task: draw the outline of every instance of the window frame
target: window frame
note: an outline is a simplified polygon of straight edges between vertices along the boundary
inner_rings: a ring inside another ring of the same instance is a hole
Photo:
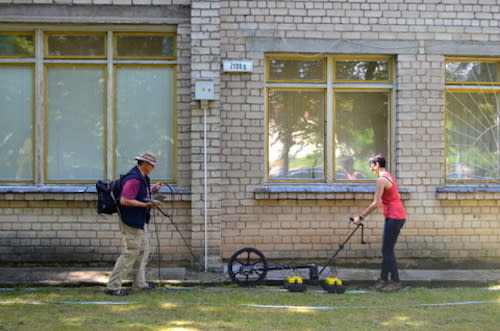
[[[176,37],[175,33],[165,32],[115,32],[116,38],[113,38],[113,54],[116,54],[115,59],[125,60],[138,59],[144,59],[171,60],[176,59],[177,50],[177,46]],[[174,40],[173,47],[173,52],[174,56],[145,56],[141,57],[137,56],[122,56],[118,55],[118,37],[121,36],[172,36]]]
[[[30,62],[17,62],[5,61],[7,62],[0,61],[0,67],[5,66],[27,66],[31,67],[32,86],[31,87],[32,96],[31,109],[31,122],[32,126],[31,131],[32,144],[31,153],[31,180],[0,180],[0,184],[6,184],[10,183],[19,184],[31,184],[35,183],[37,163],[36,151],[37,141],[37,118],[35,108],[36,103],[35,72],[35,64]],[[7,58],[12,59],[12,56]]]
[[[6,26],[1,28],[0,34],[20,34],[33,35],[34,56],[0,56],[0,67],[4,65],[27,65],[32,66],[33,76],[33,103],[32,112],[33,122],[32,137],[33,141],[32,156],[32,168],[33,176],[31,181],[1,180],[1,184],[31,184],[35,185],[68,184],[82,185],[94,183],[94,180],[48,180],[47,173],[48,128],[47,121],[48,112],[47,105],[47,67],[55,65],[81,65],[104,66],[104,107],[103,122],[104,128],[103,149],[104,153],[103,166],[104,179],[114,179],[119,175],[116,171],[116,162],[113,150],[117,144],[116,131],[113,121],[116,117],[115,112],[115,86],[114,75],[116,66],[124,64],[170,66],[174,68],[173,83],[172,117],[174,121],[172,128],[173,143],[172,154],[167,156],[172,172],[172,178],[164,179],[154,179],[166,183],[175,183],[177,179],[177,100],[176,96],[177,82],[177,34],[175,26],[121,25],[84,26],[80,25],[57,25],[51,24],[37,25],[23,24],[16,27]],[[123,58],[113,57],[115,36],[120,33],[144,35],[148,34],[173,36],[174,50],[174,57],[162,58]],[[47,40],[49,34],[104,34],[106,56],[51,56],[47,54]]]
[[[269,90],[282,90],[291,91],[295,90],[300,91],[323,91],[322,95],[324,99],[325,109],[323,109],[323,116],[324,120],[323,127],[323,142],[325,149],[328,144],[328,141],[326,141],[327,135],[326,128],[327,130],[327,108],[326,106],[328,98],[327,93],[324,88],[316,87],[289,87],[291,86],[283,87],[285,86],[280,87],[266,86],[266,94],[265,103],[266,107],[265,116],[266,121],[265,128],[266,135],[265,136],[266,164],[266,177],[269,182],[281,182],[285,183],[289,182],[306,183],[325,182],[327,178],[327,173],[326,168],[328,164],[326,152],[323,156],[323,164],[324,174],[323,178],[319,180],[311,179],[273,179],[269,178],[269,124]]]
[[[164,67],[173,68],[173,89],[172,93],[173,97],[171,101],[173,122],[171,127],[173,134],[173,145],[172,149],[173,153],[169,158],[172,159],[171,163],[173,178],[172,180],[158,180],[163,183],[176,183],[177,173],[177,155],[176,151],[178,139],[177,134],[177,121],[175,120],[177,117],[177,106],[176,108],[177,101],[175,97],[177,94],[177,76],[176,65],[172,63],[140,63],[147,67]],[[112,118],[111,125],[112,127],[108,133],[112,135],[112,150],[117,151],[118,131],[116,123],[118,115],[117,102],[113,102],[112,111]],[[113,98],[116,98],[117,92],[117,77],[118,70],[113,70],[113,81],[115,82],[112,87],[112,92]],[[109,163],[112,168],[111,173],[114,174],[119,174],[119,165],[117,162],[117,158],[113,158]],[[135,66],[139,65],[139,63],[121,62],[117,62],[114,67],[115,69],[120,67]],[[154,179],[154,172],[152,177]]]
[[[43,90],[44,95],[43,100],[44,104],[43,108],[42,129],[43,144],[42,149],[43,151],[42,156],[43,174],[44,182],[48,184],[86,184],[94,182],[94,180],[68,180],[64,179],[58,180],[53,180],[49,179],[48,172],[49,164],[48,166],[49,148],[49,120],[48,97],[49,90],[48,89],[48,72],[50,67],[62,67],[73,66],[75,63],[69,62],[61,63],[55,63],[51,62],[49,63],[45,63],[43,67],[43,71],[45,87]],[[77,63],[79,67],[99,67],[103,68],[103,78],[107,81],[107,69],[105,64],[101,63]],[[102,119],[104,128],[107,128],[106,111],[107,89],[105,88],[103,92],[103,108]],[[107,130],[104,130],[103,141],[104,143],[103,150],[105,154],[103,158],[103,162],[106,163],[107,148],[106,145],[107,137],[109,133]],[[106,169],[104,167],[103,172],[106,177],[107,174]]]
[[[372,56],[368,56],[356,56],[352,57],[346,56],[335,56],[335,60],[333,61],[334,69],[333,67],[334,82],[339,83],[349,83],[354,84],[367,83],[380,84],[378,83],[392,84],[394,81],[394,60],[390,57]],[[337,78],[336,74],[337,64],[337,60],[343,61],[350,60],[355,60],[364,61],[362,60],[371,61],[388,61],[388,80],[373,80],[369,81],[351,80],[341,80]]]
[[[4,30],[0,31],[0,35],[28,35],[32,36],[35,45],[36,43],[36,33],[33,31],[2,31]],[[25,58],[23,59],[30,58],[34,58],[36,54],[36,47],[34,50],[34,54],[32,55],[0,55],[0,59]]]
[[[486,58],[476,58],[454,57],[445,57],[445,86],[458,86],[469,85],[469,89],[472,86],[477,86],[481,85],[488,86],[495,86],[500,85],[500,59]],[[477,63],[498,63],[497,70],[497,81],[490,82],[458,81],[446,81],[446,66],[448,62]]]
[[[383,91],[389,93],[389,101],[387,119],[387,157],[389,161],[389,168],[393,168],[395,163],[392,157],[394,153],[394,125],[395,71],[396,60],[394,56],[387,55],[333,54],[302,56],[278,53],[267,53],[264,58],[265,74],[264,91],[265,89],[265,152],[264,181],[268,183],[313,183],[336,184],[358,184],[371,183],[376,179],[340,180],[336,178],[336,160],[335,153],[336,145],[334,137],[336,123],[335,119],[336,113],[334,101],[335,91],[347,90],[358,91]],[[325,118],[324,129],[324,179],[319,180],[313,179],[272,179],[269,175],[269,106],[268,102],[270,89],[280,89],[324,89],[326,98],[324,114]],[[322,82],[306,80],[302,81],[287,81],[269,80],[270,60],[277,59],[311,59],[324,58],[325,62],[326,80]],[[367,60],[371,61],[384,60],[389,61],[389,81],[335,81],[335,60],[354,60]]]
[[[445,58],[445,65],[444,74],[445,84],[444,95],[443,97],[445,101],[444,112],[445,145],[444,156],[444,165],[443,171],[445,175],[444,178],[446,184],[493,184],[498,183],[498,180],[464,179],[448,179],[448,173],[449,137],[447,125],[449,115],[446,106],[447,95],[449,92],[468,93],[495,93],[500,94],[500,58],[486,58],[464,57],[454,57],[450,56]],[[497,63],[497,81],[489,82],[455,81],[446,81],[446,64],[449,62],[460,62],[483,63]],[[500,114],[500,109],[496,109],[499,116]],[[500,159],[498,165],[500,167]]]
[[[108,49],[106,41],[107,41],[107,32],[100,32],[90,31],[86,32],[78,31],[69,31],[71,32],[63,31],[46,31],[42,34],[44,35],[43,40],[43,55],[44,59],[69,59],[67,58],[76,59],[106,59],[107,57]],[[87,35],[103,35],[104,50],[104,54],[99,56],[83,55],[48,55],[49,47],[49,35],[72,35],[76,36]]]

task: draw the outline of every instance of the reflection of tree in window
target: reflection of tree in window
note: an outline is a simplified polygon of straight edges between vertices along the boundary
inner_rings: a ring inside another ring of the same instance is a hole
[[[33,36],[29,35],[0,35],[0,55],[9,56],[33,56],[34,54]]]
[[[487,180],[499,180],[499,161],[500,149],[499,140],[500,94],[483,92],[474,93],[470,92],[448,92],[446,98],[448,143],[447,164],[447,180],[464,180],[468,179]]]
[[[319,59],[307,60],[282,60],[276,59],[270,61],[270,80],[322,80],[324,75],[323,76],[324,61]]]
[[[497,67],[497,63],[477,62],[446,62],[446,81],[451,82],[493,82],[498,81],[497,76],[498,69]]]
[[[337,153],[337,168],[341,166],[342,156],[349,155],[353,155],[354,159],[363,158],[365,161],[373,152],[387,154],[388,138],[387,121],[388,117],[388,92],[337,91],[335,95],[336,123],[335,138]],[[366,169],[366,176],[370,175]]]
[[[323,177],[323,158],[322,154],[324,130],[324,100],[322,91],[271,90],[269,94],[269,140],[270,155],[278,151],[279,155],[274,163],[270,159],[270,175],[278,177],[292,177],[312,178]]]
[[[364,81],[377,81],[388,80],[389,78],[388,61],[370,61],[348,60],[343,60],[341,61],[336,61],[336,79],[339,80]]]

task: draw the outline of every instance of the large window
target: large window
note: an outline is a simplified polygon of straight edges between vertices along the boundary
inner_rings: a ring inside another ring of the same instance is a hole
[[[271,55],[266,59],[267,126],[267,176],[270,181],[308,181],[315,182],[371,180],[373,178],[367,166],[367,159],[374,153],[382,153],[389,156],[390,148],[390,125],[393,76],[391,57],[338,57],[334,56],[297,58]]]
[[[446,169],[446,178],[448,182],[491,182],[500,180],[500,59],[459,59],[449,58],[446,62],[446,118],[447,140]]]
[[[171,181],[175,180],[175,34],[171,32],[137,32],[101,31],[69,32],[36,30],[19,32],[0,32],[0,117],[0,182],[13,183],[88,183],[105,178],[114,178],[128,170],[132,166],[131,158],[143,151],[150,151],[158,156],[160,166],[154,174],[156,180]]]

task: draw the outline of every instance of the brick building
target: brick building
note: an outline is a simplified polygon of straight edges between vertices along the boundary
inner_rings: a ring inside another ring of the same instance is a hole
[[[218,0],[0,0],[0,254],[2,262],[113,262],[119,252],[120,240],[115,217],[95,214],[95,181],[115,178],[134,164],[128,160],[146,149],[160,156],[153,178],[167,183],[160,198],[196,255],[210,267],[219,267],[238,247],[257,246],[269,259],[326,259],[351,228],[347,217],[358,213],[371,202],[374,186],[365,162],[374,151],[388,155],[390,171],[397,174],[409,219],[398,244],[397,255],[416,262],[420,259],[491,262],[500,258],[500,144],[500,3],[496,0],[343,0],[278,1]],[[154,221],[161,259],[173,264],[185,264],[192,257],[170,221],[157,214]],[[370,260],[378,258],[382,217],[379,212],[366,219],[367,247],[354,241],[342,257],[353,260]]]

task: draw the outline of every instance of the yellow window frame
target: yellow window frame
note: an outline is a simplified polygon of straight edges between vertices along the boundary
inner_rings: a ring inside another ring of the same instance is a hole
[[[500,63],[500,59],[496,58],[485,58],[463,57],[446,57],[445,62],[445,66],[446,68],[446,63],[453,62],[481,63],[497,63],[498,65],[497,69],[499,72],[497,72],[498,81],[488,82],[466,81],[449,81],[445,80],[445,85],[471,85],[478,86],[482,85],[485,86],[489,86],[500,85]]]
[[[391,161],[389,165],[393,168],[395,164],[395,160],[391,156],[394,149],[394,141],[393,137],[394,129],[392,124],[394,119],[393,100],[393,96],[394,90],[389,88],[345,88],[339,87],[337,88],[333,88],[332,99],[333,116],[332,121],[332,140],[331,144],[333,147],[331,164],[333,165],[334,173],[334,182],[339,183],[339,182],[344,183],[370,183],[374,181],[374,178],[361,179],[357,180],[338,180],[335,178],[337,165],[336,157],[337,145],[335,141],[335,134],[337,131],[337,109],[334,101],[336,92],[355,92],[359,91],[380,92],[387,92],[388,96],[387,115],[387,125],[388,155],[384,155]]]
[[[0,58],[34,58],[36,55],[36,50],[35,33],[32,31],[0,31],[0,35],[23,35],[32,36],[33,40],[33,55],[0,55]]]
[[[294,87],[282,87],[266,87],[265,108],[265,120],[266,118],[265,127],[265,133],[265,177],[268,182],[283,183],[288,183],[292,182],[297,183],[325,183],[327,180],[327,170],[326,165],[327,155],[325,152],[323,159],[323,165],[324,177],[321,179],[271,179],[269,176],[269,130],[268,126],[269,120],[269,90],[283,90],[294,91],[292,90],[301,91],[323,91],[324,105],[323,113],[324,119],[324,129],[323,136],[324,150],[326,151],[328,142],[327,139],[327,101],[328,97],[326,88],[321,88],[309,87],[305,88],[301,87],[300,88]]]
[[[43,92],[44,97],[43,101],[42,140],[43,140],[42,173],[43,178],[42,182],[49,184],[87,184],[95,182],[94,180],[85,181],[81,180],[80,181],[70,180],[49,180],[48,177],[48,122],[48,91],[47,84],[44,85]],[[48,67],[78,66],[81,67],[87,66],[98,67],[102,67],[104,74],[103,79],[108,82],[108,73],[106,69],[106,64],[92,63],[45,63],[43,70],[43,80],[46,84],[48,81]],[[104,111],[102,114],[103,125],[106,129],[108,125],[106,111],[107,106],[106,101],[108,91],[106,85],[104,89],[103,106]],[[104,142],[103,150],[104,154],[104,161],[106,165],[108,161],[107,156],[107,146],[106,142],[108,138],[108,134],[107,130],[104,130],[103,140]],[[107,172],[105,167],[104,172],[105,177]]]
[[[113,87],[113,91],[112,126],[111,132],[107,133],[112,135],[112,149],[117,151],[117,141],[118,141],[116,124],[118,115],[117,102],[117,75],[118,71],[114,68],[139,66],[146,67],[171,67],[175,69],[177,65],[176,64],[154,63],[145,64],[133,63],[115,63],[113,71],[113,80],[115,83]],[[174,97],[172,100],[172,117],[176,119],[178,114],[177,111],[177,98],[174,98],[177,94],[177,74],[176,70],[174,70],[173,76],[174,84],[174,90],[171,92]],[[161,179],[156,181],[163,183],[175,183],[177,180],[177,154],[175,150],[172,156],[172,168],[173,178],[170,180],[165,180]],[[172,123],[173,137],[173,142],[172,142],[174,150],[177,147],[178,140],[177,133],[177,121],[175,119]],[[115,157],[112,161],[112,170],[116,175],[118,172],[118,167],[117,160]]]
[[[14,181],[10,180],[6,181],[0,180],[0,183],[4,184],[5,183],[28,184],[33,184],[36,179],[36,163],[37,159],[36,154],[37,138],[36,131],[37,133],[36,116],[35,106],[36,104],[36,95],[35,86],[36,88],[35,79],[35,67],[33,63],[7,62],[1,62],[0,66],[30,66],[32,73],[32,100],[31,111],[32,127],[31,131],[32,149],[31,153],[32,165],[32,181]]]
[[[333,81],[336,83],[349,83],[353,84],[374,83],[392,83],[394,80],[394,58],[390,56],[384,56],[372,55],[374,56],[366,55],[362,56],[350,55],[343,55],[341,56],[333,56]],[[386,80],[338,80],[336,76],[337,68],[337,61],[388,61],[388,79]]]
[[[327,67],[328,69],[327,60],[327,56],[296,56],[286,55],[272,54],[268,54],[265,58],[265,82],[280,83],[290,82],[293,83],[326,83],[327,79]],[[270,80],[270,61],[275,59],[282,60],[323,60],[324,62],[322,75],[325,79],[317,80],[302,80],[298,79],[288,80]]]
[[[448,120],[448,113],[445,107],[444,115],[445,141],[445,147],[444,151],[445,155],[444,161],[445,159],[444,165],[445,183],[449,184],[454,183],[464,184],[467,183],[492,183],[492,180],[477,180],[471,179],[469,180],[465,179],[449,180],[446,175],[447,175],[448,159],[448,129],[446,125]],[[443,97],[445,101],[444,103],[446,106],[446,96],[448,92],[467,93],[500,93],[500,87],[499,85],[498,89],[480,89],[462,88],[464,89],[458,88],[447,88],[445,89]],[[500,85],[500,83],[496,84]]]
[[[176,59],[177,49],[177,34],[170,32],[115,32],[113,35],[113,53],[115,59],[153,59],[151,60],[158,59],[164,60],[171,59]],[[118,46],[118,37],[121,36],[169,36],[173,37],[173,56],[118,56],[117,48]]]
[[[105,31],[97,31],[95,32],[91,31],[87,32],[81,31],[46,31],[43,36],[44,42],[44,58],[47,59],[106,59],[108,53],[107,44],[107,35]],[[50,35],[71,35],[75,36],[80,35],[101,35],[104,37],[103,40],[104,46],[103,44],[104,54],[101,56],[76,55],[70,55],[66,56],[66,55],[57,56],[48,54],[49,47],[48,46],[48,40]]]

